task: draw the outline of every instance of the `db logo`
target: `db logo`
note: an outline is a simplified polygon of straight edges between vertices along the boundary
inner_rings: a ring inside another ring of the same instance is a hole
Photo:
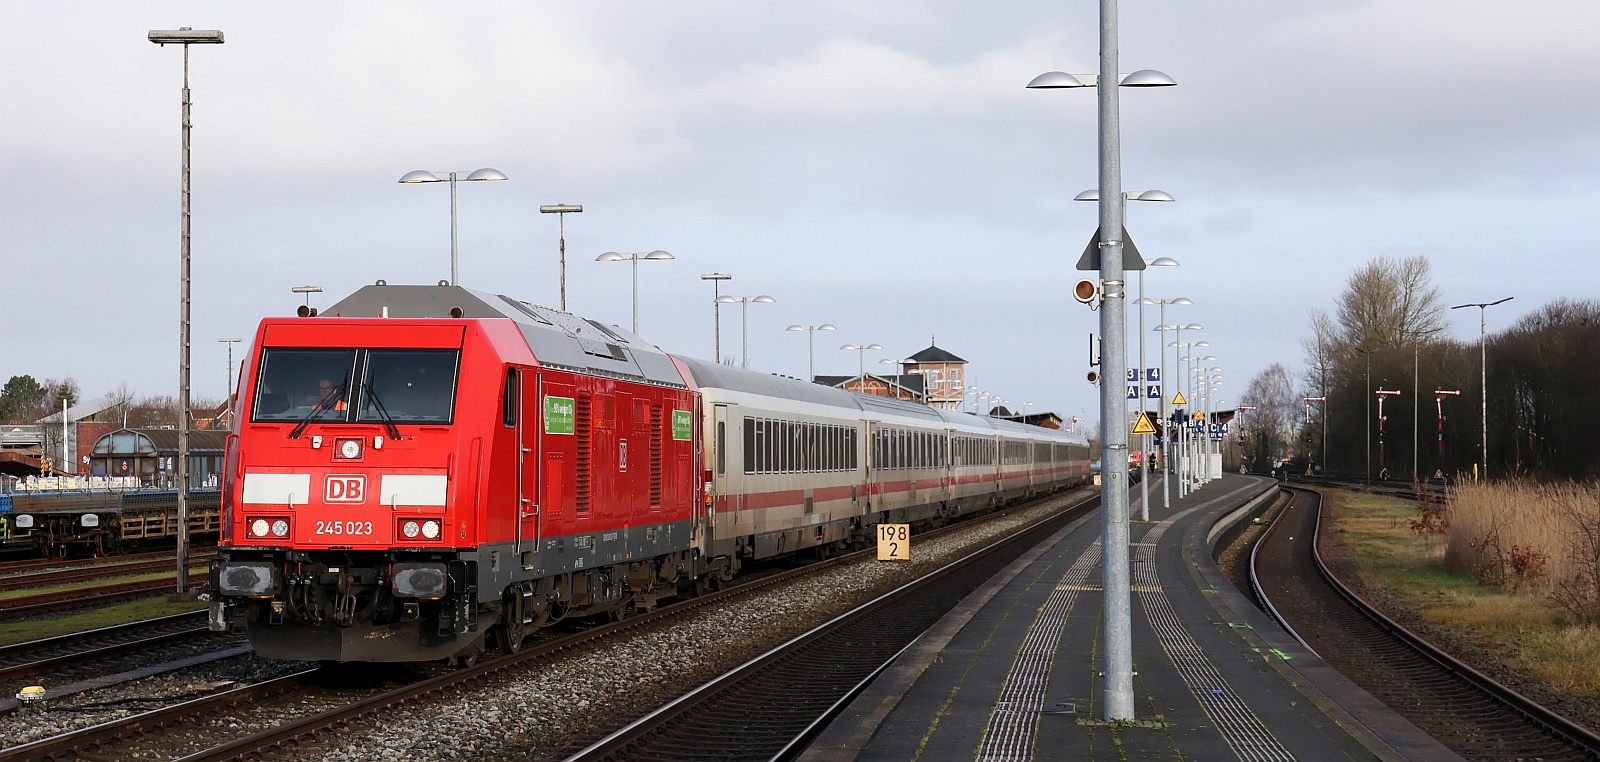
[[[358,475],[344,476],[327,476],[325,491],[325,502],[337,502],[360,503],[365,501],[365,477]]]

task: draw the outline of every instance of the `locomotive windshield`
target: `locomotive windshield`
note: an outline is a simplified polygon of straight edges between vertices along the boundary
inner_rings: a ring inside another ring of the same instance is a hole
[[[449,422],[452,415],[459,351],[418,349],[406,350],[374,349],[366,352],[362,385],[362,395],[357,420],[363,422]]]
[[[340,349],[268,347],[264,351],[256,387],[253,420],[293,422],[438,423],[452,420],[459,349]]]
[[[349,349],[268,348],[264,350],[257,386],[253,418],[257,421],[299,421],[319,410],[325,411],[321,417],[326,420],[341,420],[350,402],[357,351]]]

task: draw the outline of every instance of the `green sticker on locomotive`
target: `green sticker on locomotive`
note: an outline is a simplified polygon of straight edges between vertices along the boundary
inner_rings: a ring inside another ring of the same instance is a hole
[[[571,435],[575,433],[575,400],[571,398],[552,396],[546,395],[544,399],[544,430],[546,434],[560,434]]]
[[[686,441],[691,439],[692,435],[692,416],[690,411],[682,410],[672,410],[673,439]]]

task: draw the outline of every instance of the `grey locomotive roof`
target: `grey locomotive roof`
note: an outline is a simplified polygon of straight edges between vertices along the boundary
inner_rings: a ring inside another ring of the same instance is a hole
[[[629,331],[515,299],[456,286],[382,285],[365,286],[322,312],[323,316],[374,317],[386,314],[392,318],[450,318],[451,308],[460,308],[463,318],[506,318],[514,321],[537,359],[543,366],[682,387],[683,380],[667,355]]]

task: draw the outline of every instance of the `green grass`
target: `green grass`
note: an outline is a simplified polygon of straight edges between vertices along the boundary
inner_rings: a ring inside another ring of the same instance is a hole
[[[1336,517],[1334,529],[1350,550],[1367,582],[1386,589],[1418,614],[1507,659],[1515,667],[1556,687],[1589,699],[1600,699],[1600,628],[1566,623],[1559,609],[1536,588],[1514,593],[1481,582],[1472,573],[1452,574],[1445,567],[1443,537],[1419,537],[1410,529],[1409,520],[1418,515],[1414,504],[1384,497],[1330,490],[1325,493]]]
[[[152,597],[109,606],[77,612],[46,620],[25,622],[0,622],[0,645],[6,645],[162,616],[204,609],[205,604],[201,602],[170,603],[163,597]]]

